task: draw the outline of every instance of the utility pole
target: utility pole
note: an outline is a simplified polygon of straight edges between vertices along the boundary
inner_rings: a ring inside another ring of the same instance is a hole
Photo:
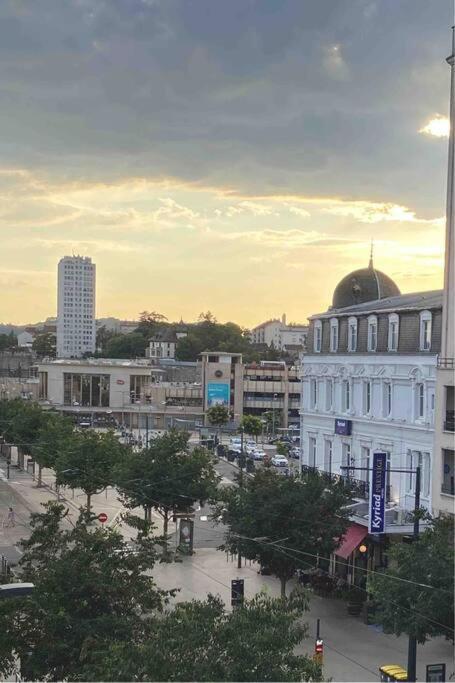
[[[146,414],[146,448],[148,448],[149,442],[149,416],[147,412]]]
[[[239,467],[240,471],[239,480],[239,486],[241,490],[243,487],[243,477],[244,455],[244,429],[241,425],[241,451],[239,461]],[[238,553],[238,568],[240,569],[242,565],[240,547]]]
[[[421,477],[421,471],[420,466],[417,466],[416,471],[415,496],[414,507],[414,519],[413,542],[417,542],[419,538],[419,527],[420,519],[419,515],[420,501]],[[416,670],[417,648],[417,642],[416,637],[410,634],[408,642],[408,663],[407,667],[408,675],[408,681],[412,682],[416,682]]]

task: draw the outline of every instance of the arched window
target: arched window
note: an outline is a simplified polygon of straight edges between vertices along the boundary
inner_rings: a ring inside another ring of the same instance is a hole
[[[330,321],[330,351],[335,353],[338,349],[338,319],[333,317]]]
[[[357,349],[357,319],[354,317],[350,317],[348,320],[348,352],[355,352]]]
[[[322,321],[316,320],[314,324],[314,333],[313,348],[315,353],[320,353],[322,349]]]
[[[377,349],[377,317],[374,315],[368,317],[368,331],[367,350],[370,352],[375,352]]]
[[[388,351],[398,351],[399,327],[399,317],[396,313],[389,314],[388,323]]]

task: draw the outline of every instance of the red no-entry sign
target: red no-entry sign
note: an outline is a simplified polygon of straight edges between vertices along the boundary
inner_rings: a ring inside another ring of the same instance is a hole
[[[98,520],[103,524],[107,521],[108,517],[106,513],[100,513],[98,516]]]

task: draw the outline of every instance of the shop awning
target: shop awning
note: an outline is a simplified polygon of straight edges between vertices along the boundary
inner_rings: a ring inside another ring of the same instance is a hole
[[[368,528],[355,523],[350,525],[342,539],[341,545],[334,551],[336,555],[346,560],[352,552],[356,549],[361,542],[368,534]]]

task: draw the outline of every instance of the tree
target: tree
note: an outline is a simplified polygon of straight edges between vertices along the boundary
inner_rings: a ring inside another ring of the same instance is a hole
[[[215,508],[214,519],[221,518],[228,527],[226,542],[222,547],[239,553],[244,557],[257,561],[280,579],[282,596],[286,595],[286,584],[298,568],[304,568],[315,564],[317,554],[327,558],[337,546],[348,525],[349,515],[346,506],[350,500],[349,491],[343,482],[332,483],[316,472],[310,472],[301,478],[281,476],[269,469],[255,471],[254,476],[247,479],[243,486],[222,488],[220,503]]]
[[[3,334],[5,333],[0,334],[0,352],[7,350],[17,349],[18,344],[17,337],[12,330],[9,334]]]
[[[38,487],[42,486],[42,472],[43,468],[55,468],[56,463],[61,453],[63,452],[68,441],[73,436],[73,424],[69,419],[57,413],[49,411],[42,411],[42,423],[37,432],[35,442],[31,449],[33,458],[38,464]]]
[[[242,418],[241,425],[245,433],[250,435],[256,437],[256,438],[261,435],[263,429],[263,425],[262,420],[258,416],[250,415],[244,415]]]
[[[115,477],[121,500],[127,508],[133,509],[139,506],[143,508],[146,520],[151,521],[151,509],[156,510],[163,519],[163,533],[166,544],[167,539],[169,518],[174,514],[188,511],[196,501],[203,502],[215,497],[218,479],[211,456],[205,449],[197,448],[190,451],[188,443],[188,435],[181,432],[172,431],[154,439],[148,448],[138,453],[133,453],[116,468]]]
[[[283,410],[280,408],[263,413],[263,417],[266,422],[266,428],[268,433],[275,433],[278,428],[282,427],[283,423]]]
[[[72,529],[65,525],[66,508],[54,502],[45,504],[43,513],[31,515],[32,534],[29,540],[22,542],[24,553],[19,564],[21,581],[32,581],[36,587],[29,597],[0,601],[0,669],[4,676],[11,674],[18,656],[21,662],[21,680],[88,680],[85,676],[86,661],[91,659],[92,651],[107,651],[110,644],[119,639],[126,642],[135,642],[142,632],[144,618],[162,607],[168,595],[156,587],[150,572],[157,558],[153,538],[140,537],[134,553],[129,552],[127,545],[119,533],[109,528],[89,529],[82,517]]]
[[[145,353],[145,349],[147,345],[147,341],[143,335],[137,332],[133,332],[128,334],[118,334],[114,336],[107,342],[105,351],[106,357],[115,358],[127,358],[142,357]]]
[[[206,411],[206,415],[209,422],[212,425],[220,427],[220,428],[229,422],[230,416],[229,409],[225,406],[220,405],[216,405],[211,407]]]
[[[92,496],[101,492],[109,485],[113,483],[113,471],[122,461],[127,451],[127,447],[121,444],[112,432],[100,433],[90,430],[84,431],[74,431],[70,439],[65,440],[60,454],[55,464],[56,468],[56,484],[81,489],[86,495],[86,510],[88,517],[91,512],[91,500]]]
[[[166,326],[167,319],[166,316],[154,311],[151,312],[147,311],[143,311],[140,315],[140,321],[138,326],[135,331],[145,337],[147,341],[161,329]]]
[[[9,417],[3,433],[6,441],[17,446],[18,450],[19,458],[22,459],[24,454],[32,454],[33,448],[38,437],[39,431],[43,423],[44,415],[44,411],[37,403],[25,401],[21,399],[17,399],[7,402],[9,405],[6,409],[6,413]]]
[[[302,613],[309,608],[307,597],[301,590],[295,590],[288,600],[274,599],[261,592],[241,608],[228,613],[220,598],[209,595],[207,600],[178,603],[173,610],[148,620],[145,631],[147,635],[141,643],[118,643],[91,661],[86,670],[86,680],[213,681],[322,681],[322,669],[307,656],[296,654],[295,649],[307,635],[307,626],[301,623]]]
[[[368,584],[368,590],[379,607],[377,617],[383,625],[385,630],[399,636],[402,632],[412,636],[421,644],[431,637],[442,635],[453,640],[454,618],[454,516],[448,516],[429,520],[429,527],[420,533],[419,539],[411,543],[396,543],[391,546],[389,567],[381,574],[376,574],[371,577]]]
[[[106,355],[108,344],[113,337],[119,336],[114,331],[108,330],[104,324],[97,330],[96,335],[96,351],[98,356],[102,356]]]
[[[45,357],[56,357],[56,334],[48,332],[50,333],[44,333],[36,336],[32,344],[32,349],[36,352],[38,356]]]

